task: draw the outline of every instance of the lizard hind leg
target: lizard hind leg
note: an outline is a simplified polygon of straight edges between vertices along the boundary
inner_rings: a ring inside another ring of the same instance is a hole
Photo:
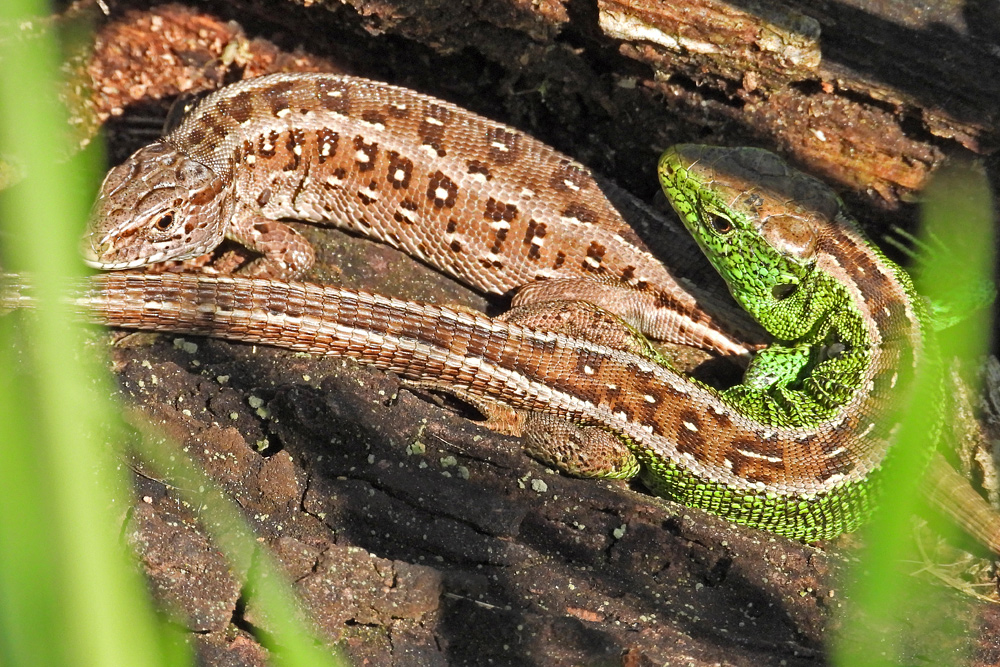
[[[639,471],[639,461],[620,437],[600,427],[578,425],[558,416],[535,412],[526,415],[524,430],[525,451],[534,458],[575,477],[595,478],[632,479]]]
[[[559,416],[533,411],[517,410],[502,402],[486,398],[452,387],[446,388],[435,382],[405,381],[407,388],[425,389],[438,392],[444,391],[473,406],[486,417],[482,425],[498,433],[522,437],[525,450],[530,456],[567,474],[578,477],[628,479],[639,472],[639,462],[621,438],[600,427],[579,425]]]

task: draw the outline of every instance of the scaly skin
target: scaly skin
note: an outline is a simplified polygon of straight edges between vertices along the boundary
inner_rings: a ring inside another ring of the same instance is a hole
[[[823,430],[827,425],[850,423],[855,435],[885,438],[868,474],[819,496],[833,514],[846,517],[841,529],[848,530],[864,517],[849,515],[856,510],[866,515],[891,443],[896,409],[918,362],[940,371],[937,351],[928,333],[928,320],[908,274],[867,241],[833,192],[818,181],[792,170],[777,157],[763,150],[680,145],[665,152],[658,166],[663,191],[712,264],[723,277],[737,302],[777,339],[775,344],[758,354],[749,367],[743,383],[721,393],[720,399],[744,418],[779,429]],[[866,437],[846,438],[828,456],[865,459]],[[778,521],[775,532],[809,537],[809,526],[794,528],[797,519],[784,526]],[[791,512],[792,504],[765,501],[762,515]],[[795,454],[787,444],[771,451],[774,459],[786,461]],[[810,475],[809,467],[795,471],[786,465],[785,475]]]
[[[727,401],[746,414],[776,426],[810,426],[836,416],[852,399],[870,390],[863,385],[892,352],[905,359],[907,347],[918,353],[909,356],[911,368],[920,356],[933,360],[937,355],[928,337],[928,317],[907,273],[867,241],[830,188],[792,169],[768,151],[747,148],[733,149],[679,144],[661,156],[659,171],[662,189],[705,254],[722,276],[737,302],[777,340],[754,358],[743,384],[723,393]],[[850,265],[865,256],[871,275]]]
[[[372,342],[366,355],[387,361],[369,362],[398,370],[411,380],[502,411],[532,410],[613,435],[622,444],[602,473],[622,478],[638,470],[646,484],[662,495],[754,527],[805,540],[830,538],[857,527],[869,513],[892,442],[898,397],[905,397],[917,363],[926,363],[939,370],[934,347],[927,338],[926,316],[907,274],[868,243],[828,187],[791,169],[775,156],[760,150],[677,146],[660,159],[660,178],[667,196],[740,305],[778,340],[753,361],[742,384],[721,393],[685,378],[656,359],[631,349],[639,344],[610,344],[594,339],[586,326],[576,337],[606,347],[590,349],[586,343],[569,341],[560,368],[543,373],[491,348],[465,353],[469,367],[486,369],[466,387],[444,384],[404,350],[382,346],[382,321],[347,320]],[[596,476],[603,470],[554,438],[543,438],[533,450],[552,463],[583,461],[573,472]],[[499,371],[538,391],[535,397],[499,393],[492,381]],[[145,314],[125,325],[180,330],[193,325],[180,319],[170,323]],[[519,339],[530,358],[553,363],[547,342],[530,337]],[[456,335],[446,323],[435,344],[457,354]],[[247,340],[245,328],[238,321],[212,333]],[[487,326],[512,341],[518,337],[496,322]],[[279,290],[280,284],[253,284],[239,290]],[[520,324],[541,332],[558,330],[532,321]],[[282,346],[285,332],[275,331],[266,342]],[[603,438],[599,451],[615,449]],[[159,318],[167,311],[154,304],[152,308]],[[152,283],[149,299],[159,298]]]

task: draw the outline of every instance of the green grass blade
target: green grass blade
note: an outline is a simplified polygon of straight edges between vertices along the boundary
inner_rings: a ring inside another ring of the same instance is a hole
[[[865,531],[865,544],[847,591],[845,622],[834,644],[834,664],[853,667],[876,667],[911,664],[918,655],[922,664],[946,665],[963,663],[963,652],[941,638],[951,634],[960,645],[964,629],[954,610],[964,602],[912,573],[921,559],[913,541],[911,516],[924,507],[919,482],[927,450],[938,443],[929,441],[928,434],[937,432],[935,408],[942,403],[941,387],[935,369],[926,367],[917,371],[914,391],[905,410],[894,450],[895,466],[887,473],[879,510]],[[988,185],[981,171],[959,167],[943,168],[928,189],[923,214],[923,232],[946,240],[953,253],[931,259],[916,278],[918,291],[929,298],[945,300],[962,290],[957,281],[989,282],[994,268],[993,216]],[[938,336],[945,369],[958,362],[969,369],[985,351],[990,329],[989,312],[972,314],[962,326],[949,329]]]
[[[4,323],[2,395],[4,458],[0,489],[0,540],[3,544],[0,616],[5,665],[168,665],[159,649],[164,639],[141,580],[119,536],[121,516],[129,505],[127,488],[117,470],[116,453],[107,446],[103,426],[113,422],[113,413],[104,397],[111,391],[83,349],[81,333],[58,295],[66,276],[80,268],[75,241],[89,205],[88,171],[56,157],[69,154],[64,139],[67,122],[56,95],[57,46],[47,33],[20,31],[21,21],[49,10],[46,3],[23,0],[4,0],[0,10],[0,153],[15,156],[29,177],[5,193],[0,204],[6,266],[32,273],[40,306],[37,316]],[[15,373],[13,335],[25,342],[20,374]]]

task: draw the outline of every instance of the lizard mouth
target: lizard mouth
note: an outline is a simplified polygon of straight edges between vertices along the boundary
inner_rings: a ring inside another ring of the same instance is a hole
[[[83,260],[85,264],[93,268],[105,270],[122,270],[136,268],[161,261],[166,260],[165,256],[134,259],[133,260],[112,262],[99,260],[95,257],[84,257]]]
[[[103,252],[100,247],[85,240],[80,250],[84,264],[93,268],[104,270],[122,270],[136,268],[155,263],[175,259],[166,252],[158,252],[151,255],[128,258],[115,258],[113,253],[109,253],[106,248]]]

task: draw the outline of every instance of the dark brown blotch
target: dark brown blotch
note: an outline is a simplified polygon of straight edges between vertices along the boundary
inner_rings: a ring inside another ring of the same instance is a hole
[[[584,204],[574,202],[569,205],[562,211],[561,216],[568,218],[574,218],[582,222],[590,224],[596,223],[599,219],[598,214]]]
[[[886,303],[880,303],[876,305],[871,314],[883,339],[890,339],[901,335],[911,328],[905,305],[901,301],[894,300]]]
[[[356,163],[360,172],[372,171],[375,167],[378,154],[378,142],[367,143],[362,136],[358,135],[354,139],[353,143],[356,154]]]
[[[435,207],[440,208],[453,208],[456,204],[458,192],[458,187],[456,183],[440,171],[436,171],[430,178],[428,185],[427,194],[428,199],[432,201]]]
[[[364,206],[369,206],[377,201],[377,199],[371,196],[362,190],[358,189],[357,196]],[[376,184],[373,180],[368,187],[372,190],[376,189],[375,188]]]
[[[409,117],[411,110],[411,106],[401,103],[391,103],[385,108],[391,117],[403,119]]]
[[[229,116],[238,123],[242,124],[247,122],[253,116],[253,103],[252,94],[248,91],[243,91],[233,96],[229,101]]]
[[[421,119],[418,131],[421,143],[434,149],[439,157],[446,156],[445,144],[446,129],[452,115],[450,110],[440,105],[432,104],[427,108],[425,117]]]
[[[292,81],[282,81],[273,84],[261,91],[261,95],[268,106],[272,114],[276,116],[283,111],[290,108],[289,94],[296,84]]]
[[[413,162],[408,158],[395,151],[389,151],[388,158],[387,179],[394,189],[407,189],[411,181],[413,170]]]
[[[547,231],[545,223],[540,223],[531,218],[528,224],[523,243],[530,246],[528,254],[529,259],[536,260],[541,257],[541,244],[535,241],[542,239],[546,235]]]
[[[229,127],[226,118],[212,114],[209,114],[202,117],[202,122],[205,128],[218,140],[222,140],[229,136]]]
[[[515,205],[501,202],[490,196],[487,201],[484,213],[485,219],[497,222],[501,221],[512,222],[517,216],[518,210]]]
[[[351,111],[351,99],[348,86],[344,82],[334,79],[321,79],[316,82],[316,98],[324,109],[344,115],[349,115]]]
[[[387,121],[387,116],[379,110],[365,110],[362,114],[362,120],[373,125],[381,125],[385,128]]]
[[[265,207],[270,200],[272,193],[271,189],[269,187],[265,187],[258,195],[256,199],[258,206],[262,208]]]
[[[550,184],[553,189],[562,192],[582,189],[590,180],[590,176],[588,172],[578,165],[566,160],[562,160],[557,168],[553,173],[550,179]]]
[[[259,138],[257,154],[266,158],[275,157],[277,144],[280,136],[277,131],[272,130],[261,134]]]
[[[306,139],[304,130],[297,128],[293,128],[288,132],[288,136],[285,143],[285,148],[290,160],[281,168],[285,171],[294,171],[298,170],[301,164],[301,154],[304,149]]]
[[[606,247],[598,242],[596,241],[592,241],[587,250],[586,255],[588,261],[584,261],[584,268],[588,270],[593,270],[599,267],[606,253]]]
[[[316,131],[318,161],[321,165],[336,155],[340,134],[328,128],[321,128]]]
[[[205,128],[201,125],[199,125],[192,129],[188,134],[187,140],[193,145],[199,145],[205,140],[206,136]]]
[[[508,228],[501,228],[496,230],[493,244],[490,249],[491,253],[496,254],[500,253],[508,235]]]
[[[484,176],[487,181],[491,180],[493,177],[488,165],[478,160],[472,160],[467,163],[468,173],[473,174],[480,174]]]
[[[490,159],[494,164],[507,165],[516,162],[520,156],[520,136],[504,128],[498,127],[487,128],[486,137],[486,144]]]
[[[654,304],[656,308],[672,310],[683,312],[687,310],[683,306],[679,300],[663,290],[658,290],[655,295],[654,300]],[[646,284],[641,281],[635,286],[640,289],[645,289]]]

